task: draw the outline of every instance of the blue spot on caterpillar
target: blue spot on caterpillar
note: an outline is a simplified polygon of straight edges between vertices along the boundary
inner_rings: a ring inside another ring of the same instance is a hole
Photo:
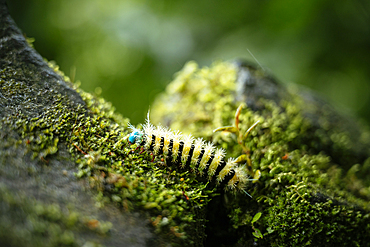
[[[135,143],[154,153],[154,155],[163,155],[166,160],[166,164],[174,164],[182,168],[189,167],[192,171],[197,171],[200,176],[207,176],[209,181],[214,181],[217,185],[226,186],[225,189],[236,190],[241,190],[250,196],[244,189],[246,182],[250,180],[242,167],[238,166],[235,158],[230,158],[225,162],[225,156],[226,152],[221,148],[215,148],[212,143],[206,142],[200,138],[195,139],[190,135],[183,135],[179,132],[174,132],[167,128],[160,126],[156,127],[151,124],[148,117],[146,122],[143,126],[143,130],[139,130],[129,124],[129,126],[133,131],[128,138],[131,143]]]
[[[130,135],[129,137],[129,141],[132,143],[133,143],[137,142],[135,141],[141,139],[143,134],[141,131],[135,129]]]

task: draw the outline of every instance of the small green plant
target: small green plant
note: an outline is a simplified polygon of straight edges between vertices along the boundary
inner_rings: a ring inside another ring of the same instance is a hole
[[[263,236],[260,230],[254,226],[254,223],[259,220],[262,214],[261,212],[258,212],[253,218],[251,222],[253,230],[255,231],[251,233],[257,238],[261,238],[262,240]]]
[[[255,182],[260,178],[261,174],[260,169],[255,172],[253,171],[252,164],[250,157],[250,150],[244,143],[252,129],[259,123],[259,120],[254,123],[246,132],[245,135],[239,128],[239,118],[241,111],[243,107],[242,103],[237,109],[236,113],[235,114],[235,126],[226,126],[215,129],[213,132],[223,131],[232,133],[236,135],[238,144],[242,147],[243,153],[243,154],[238,157],[235,162],[239,164],[244,164],[244,163],[248,164],[246,165],[248,172],[253,178],[254,182]]]

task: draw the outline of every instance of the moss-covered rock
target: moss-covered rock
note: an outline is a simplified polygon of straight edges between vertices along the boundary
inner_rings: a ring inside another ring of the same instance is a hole
[[[229,235],[225,244],[239,243],[243,245],[256,244],[278,246],[332,246],[337,245],[366,246],[370,239],[370,202],[370,181],[369,172],[370,142],[368,129],[348,117],[339,113],[321,99],[310,92],[292,85],[283,86],[263,71],[244,63],[217,62],[210,67],[199,68],[195,62],[189,62],[176,76],[174,80],[157,100],[152,108],[151,113],[155,123],[162,123],[176,129],[206,138],[227,149],[229,157],[237,157],[244,152],[232,133],[212,133],[216,128],[233,124],[235,111],[240,104],[246,104],[239,117],[239,128],[245,132],[256,120],[261,121],[249,134],[242,144],[249,148],[253,169],[261,171],[261,179],[250,183],[248,191],[253,197],[253,201],[241,194],[236,197],[228,196],[226,201],[220,198],[213,199],[218,202],[215,212],[208,217],[213,230],[208,232],[209,237],[208,241],[219,243]],[[261,216],[257,221],[252,223],[253,216],[260,212]],[[216,212],[226,212],[222,221]]]

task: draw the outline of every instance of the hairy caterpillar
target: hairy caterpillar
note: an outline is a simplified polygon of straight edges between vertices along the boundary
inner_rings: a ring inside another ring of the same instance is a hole
[[[143,126],[143,130],[137,129],[131,125],[128,126],[134,131],[127,137],[131,143],[135,143],[154,153],[154,155],[164,155],[167,164],[173,164],[182,168],[187,167],[196,172],[201,176],[207,176],[209,181],[213,181],[218,185],[224,185],[226,189],[235,190],[241,190],[250,196],[244,189],[246,182],[250,180],[242,167],[237,165],[236,159],[230,158],[225,162],[226,152],[221,148],[216,149],[212,143],[206,142],[200,138],[196,139],[190,135],[183,135],[179,132],[174,132],[167,128],[160,126],[156,127],[151,124],[148,117],[147,121]]]

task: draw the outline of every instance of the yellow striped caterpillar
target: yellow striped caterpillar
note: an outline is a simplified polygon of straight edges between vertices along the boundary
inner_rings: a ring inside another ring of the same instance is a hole
[[[143,130],[137,129],[131,125],[128,126],[134,131],[128,137],[129,143],[135,143],[154,153],[154,155],[164,155],[167,164],[172,164],[184,168],[189,168],[193,171],[197,172],[200,176],[206,176],[209,181],[213,181],[218,185],[225,186],[226,189],[235,190],[241,190],[250,196],[244,189],[246,182],[250,180],[242,166],[238,166],[237,160],[233,158],[225,159],[226,152],[221,148],[215,148],[213,143],[207,142],[200,138],[195,139],[192,135],[183,135],[179,132],[174,132],[167,128],[160,126],[156,127],[151,124],[148,117],[146,122],[143,126]]]

